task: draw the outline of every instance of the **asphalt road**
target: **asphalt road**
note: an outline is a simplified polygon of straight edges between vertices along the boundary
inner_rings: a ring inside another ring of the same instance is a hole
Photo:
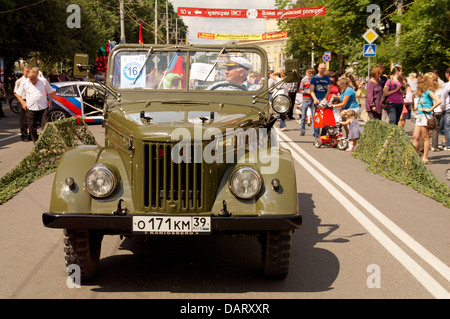
[[[282,145],[290,148],[295,160],[299,204],[304,221],[303,227],[294,233],[290,273],[283,281],[266,281],[260,275],[260,246],[255,238],[204,237],[162,238],[146,243],[139,239],[122,239],[117,236],[104,236],[98,277],[88,282],[83,282],[81,288],[68,288],[65,268],[62,231],[44,228],[40,215],[48,210],[54,173],[41,178],[0,207],[0,299],[71,298],[89,298],[214,299],[344,299],[407,299],[450,298],[449,209],[407,187],[367,172],[366,165],[345,152],[329,148],[315,149],[310,131],[304,136],[300,137],[296,121],[287,121],[288,130],[279,134]],[[32,143],[21,142],[18,133],[18,117],[7,111],[7,118],[0,119],[0,175],[4,175],[32,149]],[[449,166],[450,152],[431,153],[428,168],[449,186],[444,176],[445,169]],[[99,143],[103,143],[101,125],[90,126]],[[412,124],[408,121],[406,130],[411,132]]]

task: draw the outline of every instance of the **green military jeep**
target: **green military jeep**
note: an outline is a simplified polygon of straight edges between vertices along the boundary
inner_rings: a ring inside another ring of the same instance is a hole
[[[289,111],[290,102],[286,95],[273,93],[269,98],[267,59],[265,51],[256,46],[191,46],[126,44],[117,46],[110,52],[105,85],[110,94],[104,105],[105,146],[80,146],[67,151],[62,157],[55,176],[49,212],[42,214],[45,227],[64,229],[67,266],[76,264],[80,267],[82,279],[92,277],[98,266],[103,235],[140,236],[175,236],[244,234],[257,236],[262,248],[262,266],[265,276],[276,279],[285,278],[288,273],[293,231],[302,225],[298,207],[294,162],[289,151],[278,147],[274,126],[278,115]]]

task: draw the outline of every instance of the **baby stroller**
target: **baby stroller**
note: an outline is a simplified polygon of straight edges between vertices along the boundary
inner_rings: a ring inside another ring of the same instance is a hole
[[[326,133],[318,137],[314,142],[315,147],[319,148],[323,145],[328,145],[333,147],[337,147],[341,150],[345,150],[348,146],[348,140],[343,137],[342,131],[340,123],[336,123],[332,109],[331,104],[335,102],[333,97],[329,104],[323,101],[318,105],[321,107],[321,113],[323,117],[323,129],[325,129],[321,131]]]

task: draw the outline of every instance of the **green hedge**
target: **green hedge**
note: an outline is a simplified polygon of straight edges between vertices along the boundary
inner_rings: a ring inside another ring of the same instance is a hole
[[[62,154],[69,148],[82,144],[97,145],[94,137],[83,120],[78,119],[74,116],[66,119],[46,124],[45,128],[31,152],[17,165],[9,172],[0,178],[0,205],[6,202],[17,194],[24,188],[36,180],[54,171],[58,164]]]
[[[425,195],[441,203],[446,207],[450,207],[450,188],[444,183],[438,180],[434,174],[424,165],[421,159],[418,155],[411,141],[402,128],[382,121],[373,119],[366,123],[363,133],[352,156],[369,164],[367,170],[384,177],[408,186]]]

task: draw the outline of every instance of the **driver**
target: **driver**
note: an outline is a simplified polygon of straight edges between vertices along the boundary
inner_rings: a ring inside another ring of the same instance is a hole
[[[248,81],[249,70],[253,68],[253,64],[243,57],[231,56],[228,61],[225,65],[226,69],[225,73],[226,81],[221,86],[220,90],[235,90],[237,85],[243,90],[256,90],[260,87]],[[227,87],[226,83],[233,84]]]

